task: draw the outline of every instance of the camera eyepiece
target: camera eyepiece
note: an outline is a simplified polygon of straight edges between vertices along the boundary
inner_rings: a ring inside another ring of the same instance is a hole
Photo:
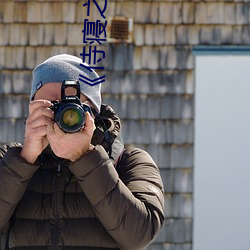
[[[60,102],[56,101],[52,102],[52,107],[50,108],[54,111],[55,115],[55,118],[54,118],[58,125],[64,132],[71,133],[77,132],[81,130],[84,126],[85,125],[86,115],[85,113],[87,112],[91,113],[91,109],[88,105],[81,103],[80,96],[80,86],[78,82],[79,81],[69,80],[68,81],[64,81],[61,88],[61,94],[62,98]],[[75,96],[69,95],[71,96],[67,96],[65,92],[68,87],[72,87],[76,89],[77,92]]]

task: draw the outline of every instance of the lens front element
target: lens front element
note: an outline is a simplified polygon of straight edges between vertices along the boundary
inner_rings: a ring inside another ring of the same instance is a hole
[[[67,109],[62,115],[63,123],[66,125],[71,127],[76,125],[80,123],[80,120],[81,118],[79,113],[78,110],[74,109]]]

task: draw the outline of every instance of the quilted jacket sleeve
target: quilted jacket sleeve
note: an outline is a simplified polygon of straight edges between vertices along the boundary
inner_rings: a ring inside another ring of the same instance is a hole
[[[163,187],[158,168],[150,156],[145,151],[138,149],[125,150],[121,158],[117,169],[115,169],[104,149],[100,146],[96,146],[94,150],[87,154],[78,161],[70,166],[71,171],[76,175],[83,191],[90,201],[99,219],[108,232],[117,242],[121,249],[132,250],[145,248],[156,236],[161,228],[164,220],[163,207],[164,202],[163,193]]]
[[[8,229],[10,219],[15,209],[17,204],[22,197],[24,192],[25,191],[29,181],[33,174],[38,168],[33,165],[27,163],[20,157],[21,145],[14,143],[10,145],[5,145],[0,147],[0,236],[5,233]]]

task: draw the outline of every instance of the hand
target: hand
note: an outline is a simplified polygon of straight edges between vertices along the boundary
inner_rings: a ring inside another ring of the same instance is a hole
[[[24,142],[23,147],[21,151],[21,155],[28,163],[34,164],[37,158],[41,153],[47,146],[49,144],[48,140],[46,136],[47,132],[47,127],[48,125],[52,126],[54,118],[53,111],[49,107],[51,106],[51,102],[46,100],[34,100],[29,105],[29,115],[26,121],[25,134]]]
[[[47,125],[47,138],[49,142],[50,146],[53,151],[57,156],[65,159],[69,159],[71,162],[75,162],[77,160],[91,148],[91,140],[93,135],[94,129],[94,120],[88,112],[86,112],[86,119],[84,128],[80,131],[75,133],[66,133],[62,131],[56,123]]]

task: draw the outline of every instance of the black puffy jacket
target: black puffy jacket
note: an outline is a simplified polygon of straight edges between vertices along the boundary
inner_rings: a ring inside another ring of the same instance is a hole
[[[111,133],[112,154],[108,157],[109,144],[102,137],[101,129],[97,127],[93,140],[95,148],[73,164],[66,160],[57,158],[49,148],[45,149],[33,166],[20,158],[21,144],[15,143],[8,145],[3,145],[0,150],[0,233],[2,246],[7,242],[7,249],[17,249],[21,250],[28,249],[36,250],[49,249],[53,250],[62,249],[68,250],[89,249],[121,249],[132,250],[143,249],[153,240],[158,233],[164,221],[163,208],[163,187],[158,168],[150,156],[144,151],[136,148],[122,149],[122,143],[118,140],[120,124],[119,120],[111,108],[102,105],[102,113],[103,119]]]

